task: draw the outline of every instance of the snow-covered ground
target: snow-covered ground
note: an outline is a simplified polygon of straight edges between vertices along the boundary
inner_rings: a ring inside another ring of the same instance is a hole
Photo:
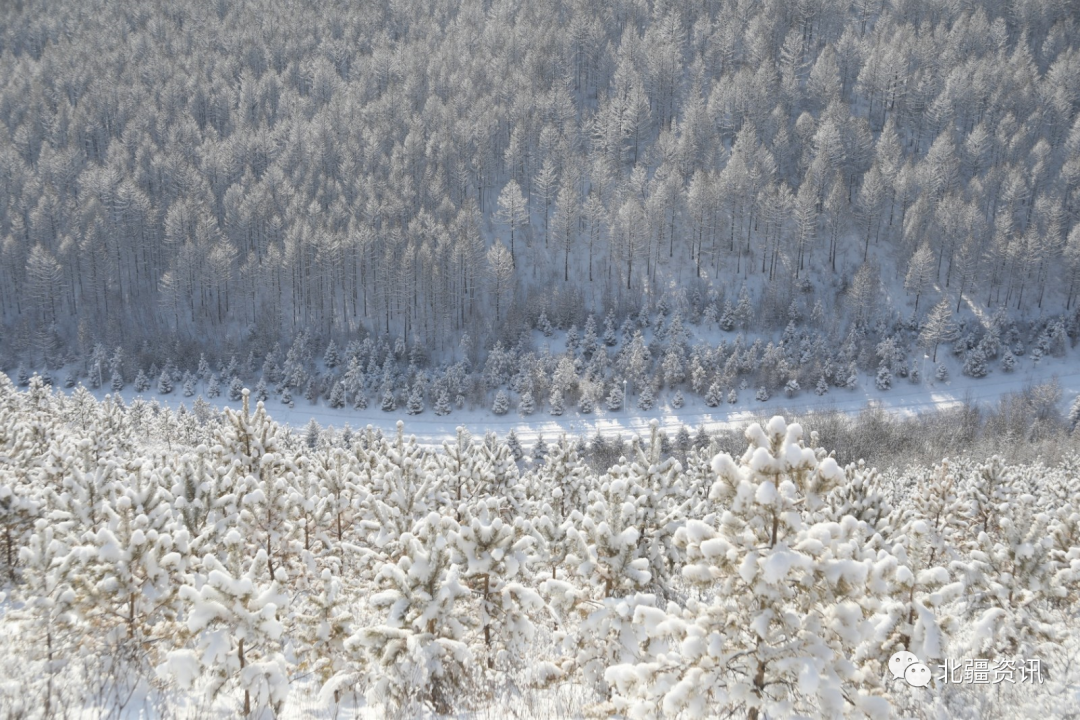
[[[651,411],[639,411],[632,388],[625,409],[613,413],[599,406],[593,414],[582,414],[569,407],[562,416],[551,416],[544,408],[525,418],[513,410],[501,417],[484,408],[455,410],[445,417],[436,416],[430,407],[418,415],[408,416],[404,411],[382,412],[374,401],[367,409],[329,408],[324,402],[314,405],[299,397],[291,409],[272,396],[264,404],[274,421],[300,430],[313,419],[321,426],[341,429],[347,424],[354,429],[370,425],[391,433],[399,420],[405,422],[405,434],[415,436],[421,445],[436,446],[456,435],[456,427],[463,426],[474,436],[492,432],[503,435],[513,429],[522,443],[531,444],[542,434],[548,441],[562,434],[581,435],[627,436],[644,433],[654,419],[659,421],[662,429],[672,434],[684,425],[693,430],[703,425],[709,431],[743,426],[753,418],[780,412],[791,417],[821,411],[857,413],[872,405],[894,413],[909,415],[949,408],[968,402],[990,407],[1007,394],[1056,379],[1062,390],[1060,409],[1065,413],[1080,392],[1080,361],[1070,355],[1063,359],[1044,358],[1036,365],[1029,356],[1020,357],[1015,371],[1007,374],[996,368],[987,377],[976,379],[961,375],[958,366],[946,382],[932,380],[933,366],[927,358],[921,376],[928,379],[916,385],[903,378],[894,378],[892,390],[878,391],[871,376],[862,374],[859,387],[853,390],[832,388],[824,396],[805,389],[792,398],[779,394],[763,402],[754,399],[754,388],[740,391],[738,403],[709,408],[702,399],[688,392],[682,409],[671,408],[669,393],[663,393]],[[183,403],[189,410],[203,388],[192,397],[184,397],[179,388],[166,396],[155,392],[137,393],[129,386],[120,393],[127,403],[139,396],[175,409]],[[213,407],[239,407],[239,402],[230,402],[225,394],[207,401]],[[111,392],[104,387],[91,392],[100,399]]]

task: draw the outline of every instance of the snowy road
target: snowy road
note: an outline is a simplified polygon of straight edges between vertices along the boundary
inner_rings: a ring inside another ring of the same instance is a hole
[[[476,437],[491,431],[503,435],[513,429],[521,442],[530,446],[541,434],[550,441],[561,434],[619,436],[647,433],[651,421],[656,418],[664,430],[673,435],[684,424],[693,431],[702,424],[708,431],[738,427],[757,416],[781,412],[789,416],[831,410],[854,414],[873,404],[889,412],[907,415],[959,406],[968,401],[983,405],[994,404],[1004,395],[1057,377],[1062,389],[1061,409],[1064,413],[1080,391],[1080,364],[1072,360],[1043,362],[1039,367],[1025,361],[1026,368],[1010,374],[998,372],[980,380],[961,376],[944,383],[927,382],[917,386],[901,378],[894,379],[893,390],[877,391],[869,377],[861,378],[865,386],[854,390],[832,388],[824,397],[805,390],[796,398],[775,397],[763,403],[753,400],[754,390],[740,391],[740,402],[709,409],[700,398],[692,397],[677,411],[662,402],[648,412],[635,409],[582,415],[572,410],[557,418],[542,410],[526,418],[513,412],[498,417],[487,410],[456,410],[446,417],[436,417],[430,408],[420,415],[408,416],[401,412],[386,413],[373,406],[363,410],[310,405],[301,399],[292,409],[272,398],[265,404],[269,413],[277,422],[300,430],[312,419],[323,426],[362,428],[370,424],[392,434],[399,419],[404,422],[406,435],[414,435],[421,444],[431,446],[455,437],[457,426],[463,426]],[[177,393],[163,396],[148,392],[144,397],[176,409],[182,402],[190,408],[192,400]],[[210,403],[219,407],[239,405],[219,398]],[[122,393],[128,403],[137,395],[129,389]],[[107,393],[101,389],[93,394],[102,397]],[[631,395],[630,405],[637,401]]]

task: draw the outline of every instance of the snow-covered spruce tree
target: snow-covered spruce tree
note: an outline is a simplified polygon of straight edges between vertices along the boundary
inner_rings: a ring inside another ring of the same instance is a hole
[[[815,395],[822,396],[828,393],[828,383],[823,374],[819,379],[815,387]]]
[[[518,411],[521,416],[531,416],[535,410],[535,402],[531,391],[527,390],[521,395],[518,407]]]
[[[754,423],[746,432],[750,445],[738,464],[725,454],[717,455],[712,464],[718,478],[709,495],[728,508],[707,521],[692,520],[676,533],[676,543],[685,550],[684,579],[702,589],[701,599],[692,597],[681,607],[671,602],[666,610],[639,606],[633,619],[648,637],[643,660],[611,666],[605,676],[615,688],[614,709],[633,717],[665,716],[698,717],[745,713],[752,719],[798,715],[888,717],[889,706],[879,686],[882,667],[872,660],[861,667],[852,661],[858,647],[873,635],[873,625],[864,619],[877,605],[872,583],[876,554],[866,546],[870,529],[850,516],[839,522],[812,522],[813,512],[823,504],[823,495],[845,479],[836,463],[802,444],[802,428],[775,416],[765,429]]]
[[[321,384],[318,377],[313,375],[308,378],[304,393],[304,398],[313,405],[317,404],[321,394]]]
[[[1001,361],[1001,367],[1003,372],[1010,373],[1014,371],[1017,363],[1016,358],[1011,349],[1010,350],[1007,345]]]
[[[584,333],[582,341],[582,353],[587,357],[591,357],[594,353],[598,345],[598,341],[596,333],[596,323],[594,315],[590,313],[587,318],[584,328]]]
[[[788,380],[784,388],[785,396],[789,398],[795,397],[801,389],[797,379],[793,378]]]
[[[329,407],[336,409],[344,408],[346,397],[344,385],[342,381],[338,380],[333,384],[327,403]]]
[[[114,393],[122,391],[125,385],[123,377],[119,368],[112,372],[111,381],[111,388]]]
[[[578,401],[578,411],[582,414],[591,414],[596,409],[590,392],[583,392]]]
[[[875,384],[878,390],[886,391],[891,389],[892,385],[892,374],[887,365],[881,364],[878,369],[875,381]]]
[[[242,567],[243,540],[239,531],[234,527],[223,540],[228,550],[228,564],[223,564],[211,553],[203,557],[198,573],[202,585],[183,585],[178,592],[185,603],[186,628],[193,638],[195,649],[180,649],[167,652],[166,660],[159,668],[159,674],[173,678],[182,688],[189,688],[197,677],[209,680],[208,690],[212,696],[234,688],[243,692],[241,708],[244,716],[249,717],[254,709],[269,708],[275,713],[279,713],[289,691],[288,666],[280,648],[280,641],[284,628],[282,619],[290,599],[281,591],[278,580],[267,577],[267,554],[260,548],[245,571]]]
[[[561,391],[556,388],[552,392],[549,401],[549,411],[552,416],[561,416],[565,410],[563,395]]]
[[[1068,412],[1067,420],[1070,431],[1074,431],[1079,423],[1080,425],[1080,394],[1074,400],[1070,407],[1069,414]]]
[[[331,370],[337,367],[341,363],[341,358],[336,344],[333,339],[331,339],[324,353],[323,360],[326,367]]]
[[[738,390],[734,388],[731,388],[728,393],[727,398],[727,402],[730,404],[736,404],[738,401]]]
[[[651,410],[655,402],[655,395],[651,383],[646,383],[642,388],[638,396],[638,401],[637,403],[638,409],[645,411]]]
[[[509,411],[509,399],[506,393],[503,389],[499,389],[495,396],[492,408],[492,413],[499,416],[504,415]]]
[[[937,364],[935,371],[935,377],[937,381],[942,382],[946,382],[949,378],[949,374],[948,369],[944,362]]]
[[[985,377],[987,373],[986,361],[983,351],[978,346],[967,351],[965,355],[965,359],[962,368],[962,373],[970,377],[977,378]]]
[[[406,413],[410,415],[417,415],[422,413],[425,408],[421,383],[416,382],[409,396],[406,408]]]
[[[723,390],[719,382],[717,381],[710,385],[705,396],[705,402],[708,407],[716,407],[723,403]]]
[[[616,380],[612,385],[606,400],[606,407],[608,411],[613,412],[621,410],[623,405],[624,400],[622,384]]]
[[[672,408],[676,409],[680,409],[684,406],[685,402],[683,395],[681,390],[677,390],[673,396],[672,395],[671,404]]]
[[[910,369],[908,375],[909,382],[914,385],[918,385],[921,381],[920,362],[917,359],[913,361]]]
[[[281,402],[285,405],[290,408],[294,408],[295,406],[291,391],[289,387],[285,387],[282,392],[281,398]]]
[[[162,395],[170,394],[173,390],[173,382],[167,370],[165,370],[160,374],[157,386],[157,392]]]
[[[396,410],[396,399],[394,394],[391,389],[387,388],[382,395],[380,407],[383,412],[390,412]]]
[[[264,402],[268,399],[269,395],[266,379],[261,377],[257,383],[255,388],[252,394],[256,402]]]
[[[770,392],[766,386],[760,386],[755,396],[755,400],[762,402],[766,401],[770,399]]]
[[[452,411],[449,392],[444,386],[439,392],[433,410],[436,416],[442,417],[447,415]]]
[[[244,389],[243,384],[239,377],[235,376],[230,382],[228,398],[232,401],[240,401],[243,397],[242,393]]]
[[[506,445],[510,450],[510,454],[516,462],[525,456],[525,452],[521,446],[521,442],[513,428],[510,428],[510,432],[506,433]]]
[[[614,310],[609,310],[605,318],[604,327],[603,344],[609,347],[612,347],[616,345],[618,341],[616,333]]]
[[[544,441],[542,432],[537,436],[537,440],[534,444],[532,452],[530,456],[536,468],[543,465],[548,455],[548,447],[546,442]]]
[[[360,662],[353,661],[366,678],[359,688],[367,690],[368,701],[396,712],[414,714],[425,706],[440,714],[450,714],[469,693],[473,655],[464,639],[474,620],[467,607],[471,592],[460,582],[460,571],[453,561],[452,536],[460,530],[453,519],[431,512],[417,520],[411,530],[399,536],[397,557],[390,557],[376,565],[375,580],[378,591],[371,595],[369,603],[374,610],[383,614],[381,623],[362,628],[346,641],[345,646]],[[358,670],[351,670],[347,677],[354,677]]]
[[[212,399],[220,396],[220,382],[216,373],[211,373],[207,382],[207,388],[206,393],[207,397]]]

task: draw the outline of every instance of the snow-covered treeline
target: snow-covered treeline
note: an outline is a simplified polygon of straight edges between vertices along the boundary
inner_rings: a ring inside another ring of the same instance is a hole
[[[491,437],[476,443],[463,432],[440,451],[426,450],[404,436],[361,430],[339,446],[297,443],[258,406],[227,411],[207,443],[137,436],[119,405],[55,396],[36,378],[24,393],[0,376],[0,633],[5,673],[0,699],[4,714],[34,717],[90,712],[96,715],[298,715],[320,706],[367,707],[380,715],[483,711],[508,705],[535,716],[715,717],[733,713],[757,717],[1055,717],[1076,706],[1077,617],[1080,606],[1080,464],[1075,457],[1055,466],[959,462],[883,475],[860,463],[843,468],[798,425],[778,418],[746,428],[744,454],[689,450],[682,461],[664,455],[656,429],[602,475],[583,465],[575,442],[562,438],[528,466],[518,464],[514,446]],[[1042,683],[912,687],[891,675],[886,661],[904,648],[929,665],[964,658],[1039,660]]]
[[[1080,262],[1080,123],[1080,59],[1075,0],[966,3],[708,0],[694,3],[577,0],[320,3],[44,0],[0,6],[0,323],[5,351],[54,362],[72,351],[198,344],[226,356],[254,338],[265,348],[306,329],[322,339],[348,336],[362,326],[450,352],[464,331],[487,349],[502,324],[515,331],[537,307],[565,302],[599,314],[654,298],[675,281],[692,295],[751,288],[766,323],[778,321],[795,297],[811,293],[833,315],[864,321],[876,308],[913,303],[923,314],[939,299],[1056,312],[1072,305]],[[856,288],[854,270],[865,262],[867,272]]]
[[[48,384],[62,384],[161,397],[171,395],[239,403],[243,387],[252,387],[256,401],[272,398],[288,408],[321,406],[343,412],[372,408],[391,413],[458,417],[461,410],[525,417],[536,414],[582,418],[664,410],[678,414],[686,408],[732,410],[751,408],[774,397],[818,404],[852,397],[859,387],[883,398],[896,388],[896,394],[923,394],[962,378],[967,388],[985,378],[991,394],[1002,395],[1051,373],[1073,374],[1069,360],[1080,333],[1080,312],[1016,322],[1000,308],[991,318],[954,321],[946,304],[939,303],[926,320],[880,317],[872,324],[851,324],[842,336],[836,319],[826,317],[820,302],[809,309],[793,301],[782,333],[751,332],[755,312],[748,293],[742,291],[736,303],[692,302],[683,291],[662,295],[653,313],[643,310],[617,323],[613,310],[600,322],[581,308],[550,318],[543,309],[516,333],[498,340],[483,357],[465,339],[452,361],[440,360],[419,344],[364,333],[340,347],[333,338],[323,347],[307,332],[300,332],[287,347],[276,345],[256,353],[257,342],[245,353],[211,361],[201,351],[196,358],[159,348],[129,355],[121,345],[110,351],[97,343],[88,355],[53,373],[43,367],[42,378]],[[29,384],[31,371],[23,364],[9,374],[20,387]]]

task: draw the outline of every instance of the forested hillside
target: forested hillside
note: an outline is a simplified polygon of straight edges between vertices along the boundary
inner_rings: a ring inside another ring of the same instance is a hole
[[[709,0],[691,3],[578,0],[323,3],[44,1],[2,4],[0,21],[0,322],[5,363],[57,364],[91,355],[95,343],[165,365],[164,347],[193,365],[201,349],[220,359],[287,346],[301,329],[324,342],[387,333],[450,355],[462,341],[487,351],[500,336],[507,344],[545,308],[564,329],[614,309],[618,318],[656,305],[674,286],[700,314],[711,305],[719,316],[744,284],[753,299],[759,327],[783,327],[792,306],[846,319],[833,338],[839,344],[848,322],[869,327],[880,318],[922,320],[934,303],[1056,315],[1072,308],[1080,265],[1080,33],[1076,0],[966,3]]]
[[[439,451],[421,448],[400,429],[390,438],[371,428],[339,438],[298,441],[244,396],[243,409],[200,419],[94,401],[85,391],[55,395],[37,379],[22,393],[0,376],[0,696],[0,713],[13,717],[343,717],[490,716],[514,710],[514,717],[844,717],[1061,718],[1076,707],[1080,596],[1080,465],[1075,454],[1053,465],[961,460],[880,473],[861,462],[842,467],[802,426],[776,418],[748,427],[736,457],[712,447],[680,445],[671,454],[656,428],[601,472],[583,462],[583,444],[563,438],[521,463],[512,443],[460,433]],[[945,681],[937,665],[966,658],[1012,662],[1016,675],[993,686]],[[931,687],[913,687],[890,673],[889,657],[907,649],[934,670]]]

